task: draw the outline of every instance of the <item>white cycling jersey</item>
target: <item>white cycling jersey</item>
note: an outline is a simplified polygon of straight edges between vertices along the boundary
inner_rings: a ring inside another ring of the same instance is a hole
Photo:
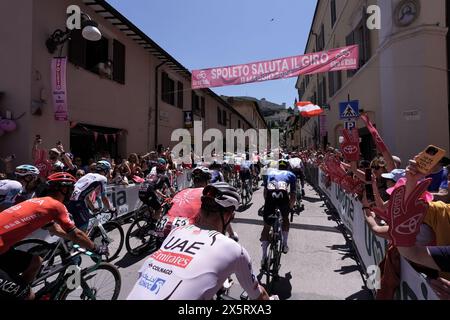
[[[211,300],[229,276],[234,273],[242,287],[246,290],[250,298],[255,299],[261,295],[257,278],[253,272],[250,258],[246,250],[233,240],[216,231],[206,230],[201,229],[194,225],[174,229],[162,244],[161,248],[149,257],[139,271],[139,278],[126,300]]]
[[[0,202],[2,209],[6,209],[14,205],[15,203],[16,197],[21,193],[23,188],[21,183],[17,181],[13,180],[6,179],[4,180],[0,180]]]
[[[103,195],[107,193],[106,192],[107,178],[106,177],[96,173],[88,173],[77,181],[75,184],[74,189],[72,196],[70,200],[73,201],[83,201],[89,194],[95,190],[99,194]]]
[[[294,169],[303,169],[303,163],[301,159],[299,158],[292,158],[288,160],[291,168]]]

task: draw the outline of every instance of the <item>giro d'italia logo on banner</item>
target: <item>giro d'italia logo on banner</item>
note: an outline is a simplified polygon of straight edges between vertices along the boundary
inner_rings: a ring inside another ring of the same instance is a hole
[[[51,65],[51,72],[52,92],[54,111],[54,116],[55,120],[60,121],[67,121],[68,119],[67,95],[66,88],[66,68],[67,58],[53,58]]]
[[[197,70],[192,70],[192,89],[196,89],[235,85],[294,77],[319,73],[357,69],[359,60],[359,49],[358,45],[350,46],[314,53],[271,60],[238,65]]]

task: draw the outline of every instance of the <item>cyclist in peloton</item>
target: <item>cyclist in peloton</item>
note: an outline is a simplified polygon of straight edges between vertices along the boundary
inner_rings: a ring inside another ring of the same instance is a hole
[[[30,285],[39,271],[42,261],[40,257],[12,248],[15,244],[40,228],[46,229],[51,233],[68,240],[72,241],[89,250],[99,255],[108,254],[108,249],[105,245],[97,246],[89,239],[85,233],[78,229],[70,218],[67,210],[63,203],[70,198],[76,179],[68,173],[56,173],[49,176],[46,184],[45,197],[30,199],[0,212],[0,299],[23,299],[30,300],[34,298],[34,294],[30,289]]]
[[[21,183],[17,181],[8,179],[2,179],[4,180],[0,180],[0,211],[2,211],[12,206],[16,203],[18,197],[22,191],[22,187],[23,188]]]
[[[88,229],[89,221],[92,216],[90,212],[97,213],[100,209],[96,209],[93,202],[93,198],[95,199],[97,195],[100,195],[103,204],[112,214],[117,210],[112,207],[107,196],[106,188],[107,184],[107,176],[110,174],[111,166],[109,162],[105,160],[101,160],[96,163],[95,169],[96,173],[89,173],[80,178],[75,184],[73,193],[68,204],[68,210],[72,215],[75,223],[78,228],[84,231]],[[91,196],[95,193],[94,197]]]
[[[223,182],[225,181],[224,177],[221,171],[222,167],[222,165],[214,161],[209,167],[209,169],[211,173],[211,178],[210,183]]]
[[[249,155],[247,152],[246,157],[247,158],[241,162],[239,174],[241,182],[241,190],[243,190],[244,186],[246,180],[249,180],[250,189],[252,185],[252,176],[253,166],[253,162],[249,160]]]
[[[234,211],[239,207],[240,197],[236,189],[225,183],[215,183],[204,188],[201,199],[201,212],[194,225],[176,228],[168,236],[163,243],[161,249],[152,254],[145,262],[139,271],[139,278],[127,298],[129,300],[211,300],[229,276],[234,273],[242,286],[247,292],[250,298],[268,300],[269,296],[263,287],[259,285],[256,276],[252,271],[250,258],[246,250],[239,244],[224,235],[226,228],[234,217]]]
[[[282,219],[282,250],[284,254],[287,254],[289,250],[288,244],[289,222],[289,212],[294,206],[296,198],[296,177],[292,172],[288,171],[288,163],[285,159],[278,160],[278,169],[269,169],[263,178],[264,194],[265,201],[263,214],[264,222],[264,226],[261,234],[262,258],[262,269],[265,269],[267,262],[267,251],[269,244],[269,231],[276,218],[274,214],[277,208],[281,211]]]
[[[36,166],[30,165],[23,165],[16,167],[15,172],[16,179],[22,184],[22,191],[15,201],[18,203],[35,197],[39,197],[45,188],[46,184],[39,178],[40,172]]]
[[[166,196],[160,191],[165,187],[169,188],[170,192],[172,196],[175,194],[175,190],[171,187],[170,181],[167,175],[165,174],[167,165],[165,161],[161,161],[164,159],[159,159],[158,164],[155,171],[151,172],[146,178],[145,182],[141,186],[139,192],[139,199],[146,205],[153,210],[152,220],[153,219],[155,223],[161,216],[162,206],[159,198],[165,198]]]
[[[200,212],[202,190],[210,183],[211,177],[210,169],[200,166],[194,169],[192,173],[194,184],[192,188],[185,189],[177,193],[172,200],[172,206],[168,212],[168,216],[181,218],[186,221],[179,223],[185,225],[194,223],[196,218]],[[237,242],[239,241],[238,235],[232,228],[230,223],[227,228],[227,231],[230,237]],[[166,225],[164,228],[164,234],[167,236],[174,227],[173,225]]]
[[[300,179],[301,185],[302,190],[301,188],[302,197],[306,196],[305,195],[304,187],[305,179],[304,171],[304,167],[303,163],[301,159],[295,155],[292,155],[288,161],[289,161],[289,171],[290,171],[296,175],[297,179]]]

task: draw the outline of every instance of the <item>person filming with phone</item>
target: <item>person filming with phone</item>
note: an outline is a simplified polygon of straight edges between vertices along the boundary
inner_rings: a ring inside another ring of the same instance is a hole
[[[47,155],[45,149],[41,148],[43,140],[40,135],[36,135],[32,150],[32,157],[35,166],[39,169],[41,178],[46,179],[52,172],[57,167],[64,167],[63,163],[59,159],[62,152],[57,148],[53,148],[49,150]]]
[[[428,189],[428,191],[432,193],[435,201],[449,202],[448,183],[448,176],[449,172],[446,166],[450,165],[450,159],[446,157],[442,157],[443,154],[445,154],[445,151],[433,146],[431,146],[424,152],[432,157],[434,156],[438,156],[442,158],[430,171],[431,173],[426,177],[433,179]]]

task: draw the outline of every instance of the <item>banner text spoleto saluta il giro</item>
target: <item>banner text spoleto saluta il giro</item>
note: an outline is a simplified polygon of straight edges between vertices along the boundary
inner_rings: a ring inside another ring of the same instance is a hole
[[[359,45],[350,46],[314,53],[271,60],[238,65],[197,70],[192,71],[192,89],[196,89],[234,85],[278,79],[293,77],[301,75],[356,69],[358,68],[359,60]]]

